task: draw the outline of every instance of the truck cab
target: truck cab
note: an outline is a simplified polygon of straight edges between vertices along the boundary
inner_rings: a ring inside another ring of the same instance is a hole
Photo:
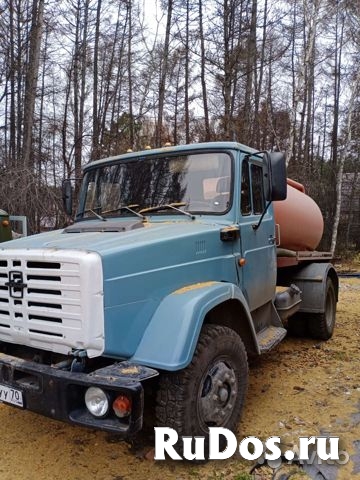
[[[317,255],[294,256],[280,273],[277,245],[279,241],[272,203],[284,201],[287,193],[285,160],[281,153],[260,152],[235,142],[217,142],[134,152],[93,162],[85,167],[75,223],[61,230],[4,243],[0,251],[0,358],[0,400],[55,418],[128,436],[142,429],[146,387],[151,384],[155,393],[155,424],[176,428],[180,435],[208,435],[209,427],[218,426],[235,429],[245,400],[248,374],[247,356],[266,353],[285,337],[289,320],[295,317],[297,323],[316,324],[317,335],[329,338],[334,328],[338,278],[328,258]],[[72,193],[69,182],[65,182],[63,195],[67,212],[72,212]],[[316,285],[316,297],[311,293]]]

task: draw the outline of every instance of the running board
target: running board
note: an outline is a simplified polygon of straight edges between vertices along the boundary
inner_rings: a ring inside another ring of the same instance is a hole
[[[273,326],[269,326],[264,329],[257,334],[257,339],[259,348],[261,353],[265,353],[269,351],[279,343],[280,343],[287,334],[287,330],[285,328]]]

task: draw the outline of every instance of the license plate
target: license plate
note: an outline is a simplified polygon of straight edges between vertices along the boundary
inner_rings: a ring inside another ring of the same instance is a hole
[[[0,385],[0,401],[21,407],[23,407],[23,395],[21,391],[5,385]]]

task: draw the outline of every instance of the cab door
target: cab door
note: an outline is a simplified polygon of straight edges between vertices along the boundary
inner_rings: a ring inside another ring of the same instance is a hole
[[[237,266],[243,292],[248,302],[251,312],[274,298],[276,283],[276,258],[275,229],[272,206],[268,208],[258,228],[259,222],[266,206],[265,197],[264,179],[266,179],[262,159],[258,157],[245,157],[242,163],[241,178],[240,213],[239,227],[240,231],[240,250],[243,267],[237,261]]]

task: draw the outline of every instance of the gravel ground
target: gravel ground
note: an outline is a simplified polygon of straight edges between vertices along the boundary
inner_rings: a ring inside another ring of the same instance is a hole
[[[249,390],[243,416],[236,435],[239,440],[245,436],[256,436],[265,440],[268,436],[280,435],[286,450],[298,443],[298,437],[329,434],[340,436],[341,449],[350,455],[350,461],[342,467],[322,465],[322,478],[317,471],[317,479],[338,480],[360,479],[360,330],[359,326],[360,310],[360,279],[343,278],[341,284],[336,330],[333,338],[326,343],[305,339],[287,338],[277,349],[258,359],[251,365]],[[254,469],[254,464],[237,459],[210,462],[204,465],[170,461],[156,463],[153,459],[153,445],[150,439],[142,435],[131,445],[105,433],[67,425],[24,411],[0,404],[1,457],[0,468],[0,480],[86,480],[175,479],[239,480],[296,479],[314,478],[314,473],[301,471],[297,467],[283,465],[277,470],[263,466]]]

